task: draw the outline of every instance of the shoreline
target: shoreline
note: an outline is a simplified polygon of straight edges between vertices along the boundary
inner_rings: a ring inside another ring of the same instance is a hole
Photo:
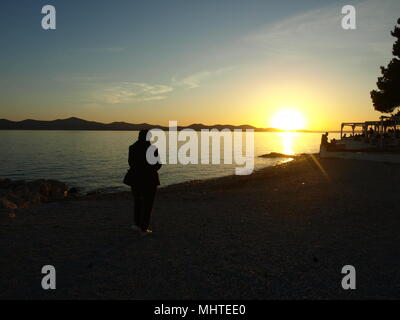
[[[282,160],[282,162],[271,166],[267,166],[254,170],[253,174],[247,175],[239,175],[231,174],[223,176],[201,179],[195,179],[163,186],[159,186],[157,189],[157,193],[162,192],[169,192],[172,190],[184,190],[188,187],[210,187],[213,185],[224,184],[228,184],[232,182],[236,179],[248,180],[244,177],[252,177],[260,172],[264,172],[266,170],[272,170],[277,167],[297,161],[305,160],[308,155],[304,154],[302,155],[294,156],[290,159]],[[132,195],[130,190],[125,191],[109,192],[95,192],[100,189],[96,189],[93,194],[83,194],[78,198],[64,199],[67,200],[77,200],[81,199],[86,200],[100,200],[104,197],[105,198],[123,196],[127,194]]]

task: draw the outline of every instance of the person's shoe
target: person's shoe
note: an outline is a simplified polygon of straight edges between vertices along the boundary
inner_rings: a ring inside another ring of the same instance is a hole
[[[139,226],[133,225],[132,224],[131,228],[133,231],[138,232],[142,231],[141,228],[137,227]]]

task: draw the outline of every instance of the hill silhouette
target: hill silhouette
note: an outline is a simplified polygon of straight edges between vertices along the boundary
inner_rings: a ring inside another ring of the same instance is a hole
[[[157,125],[145,123],[136,124],[124,122],[120,122],[104,123],[86,120],[75,117],[71,117],[66,119],[48,120],[38,120],[28,119],[20,121],[13,121],[5,119],[0,119],[0,130],[80,130],[123,131],[136,131],[146,129],[158,128],[164,130],[170,129],[166,126]],[[188,126],[178,126],[179,130],[186,128],[189,128],[199,132],[202,129],[228,129],[232,130],[237,129],[252,129],[258,132],[279,132],[283,130],[271,128],[259,128],[249,125],[224,125],[220,124],[212,125],[206,125],[199,123],[195,123]],[[308,132],[305,130],[300,130],[303,132]]]

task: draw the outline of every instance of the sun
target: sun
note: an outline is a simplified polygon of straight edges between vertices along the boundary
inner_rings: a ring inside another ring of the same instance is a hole
[[[282,109],[275,113],[271,119],[271,127],[282,130],[288,130],[286,131],[295,130],[301,130],[305,128],[305,120],[302,114],[298,111],[294,109]]]

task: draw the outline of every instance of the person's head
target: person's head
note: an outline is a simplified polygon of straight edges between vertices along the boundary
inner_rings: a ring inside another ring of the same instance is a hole
[[[141,130],[140,130],[138,138],[139,141],[146,141],[147,133],[148,135],[149,130],[145,129]]]

